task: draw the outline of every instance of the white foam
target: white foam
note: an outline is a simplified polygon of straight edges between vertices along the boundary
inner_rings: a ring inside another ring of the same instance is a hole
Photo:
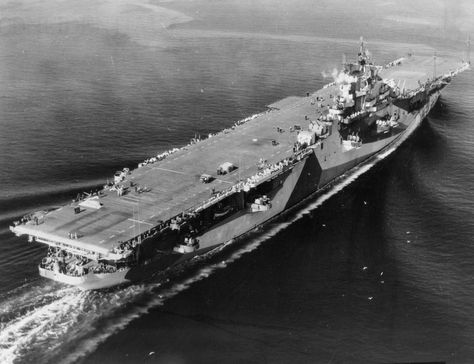
[[[69,293],[48,304],[33,309],[17,318],[13,319],[3,327],[0,333],[0,363],[12,363],[21,353],[30,349],[30,344],[33,342],[41,341],[53,334],[59,337],[64,332],[74,319],[75,308],[78,308],[81,301],[86,296]]]

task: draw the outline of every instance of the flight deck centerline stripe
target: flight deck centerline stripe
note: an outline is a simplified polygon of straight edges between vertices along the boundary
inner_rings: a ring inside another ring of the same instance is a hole
[[[173,171],[175,170],[168,169],[157,167],[153,167],[153,169],[162,170],[175,173],[184,175],[188,175],[186,173],[178,171]]]
[[[227,183],[232,185],[236,184],[232,182],[219,179],[216,178],[215,180],[218,181],[225,183]]]
[[[142,220],[138,220],[130,218],[127,220],[139,223],[147,224],[148,225],[153,226],[153,224],[146,222]]]

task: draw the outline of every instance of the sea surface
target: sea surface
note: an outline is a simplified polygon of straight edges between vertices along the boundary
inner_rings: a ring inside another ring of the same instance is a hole
[[[67,203],[79,193],[102,185],[118,168],[131,167],[151,155],[185,144],[197,133],[205,135],[232,125],[236,121],[264,110],[266,105],[290,95],[302,95],[332,81],[327,75],[340,66],[343,53],[349,59],[357,53],[359,36],[364,36],[376,62],[383,64],[410,52],[465,57],[463,41],[471,26],[472,8],[467,0],[445,7],[451,2],[367,1],[239,1],[235,0],[160,1],[0,1],[0,363],[383,363],[436,361],[474,363],[474,72],[465,72],[454,79],[418,130],[398,150],[352,173],[319,198],[209,260],[196,263],[164,280],[97,292],[85,292],[40,278],[36,268],[47,249],[8,232],[10,222],[30,211]]]

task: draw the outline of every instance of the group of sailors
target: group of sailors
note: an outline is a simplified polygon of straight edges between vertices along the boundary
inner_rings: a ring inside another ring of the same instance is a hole
[[[403,60],[404,60],[403,56],[402,58],[400,58],[389,63],[384,66],[385,69],[391,68],[392,67],[401,65]],[[411,54],[408,55],[411,56]]]
[[[355,133],[353,132],[347,136],[347,140],[352,142],[359,143],[361,142],[361,139],[358,133]]]
[[[256,165],[258,170],[262,170],[266,168],[266,167],[270,165],[269,164],[267,160],[263,158],[260,158]]]
[[[219,200],[228,196],[240,190],[240,186],[244,183],[242,182],[239,183],[225,190],[218,191],[212,190],[211,197],[207,200],[203,202],[197,207],[193,210],[196,212],[203,210],[211,205],[217,200]]]
[[[42,259],[40,266],[44,269],[74,277],[78,277],[86,275],[90,272],[97,273],[112,273],[118,270],[116,266],[110,265],[102,262],[93,264],[91,260],[86,257],[70,253],[59,248],[49,247],[48,252],[46,257]]]
[[[264,113],[257,113],[246,118],[238,121],[234,123],[234,125],[230,128],[233,130],[235,130],[235,128],[248,122],[254,119],[263,114]],[[224,129],[221,133],[228,133],[229,131],[229,129]],[[214,133],[216,134],[209,134],[209,137],[220,134],[218,133]],[[266,112],[268,112],[267,110]]]
[[[119,242],[118,246],[112,249],[112,253],[119,254],[123,256],[121,257],[126,257],[136,250],[136,248],[141,242],[143,240],[147,238],[168,227],[169,227],[169,223],[159,222],[156,226],[144,232],[138,236],[124,242]]]
[[[306,143],[304,144],[302,144],[298,141],[296,141],[293,145],[293,153],[296,153],[306,148],[307,147]]]
[[[168,227],[172,230],[181,230],[181,227],[191,219],[197,216],[195,215],[197,214],[188,212],[184,212],[172,218],[167,222],[164,222],[163,225],[164,227]]]
[[[317,102],[317,107],[318,109],[322,109],[324,105],[323,104],[324,100],[325,102],[325,98],[322,96],[317,96],[315,100],[314,98],[311,103],[313,105],[315,105]],[[330,95],[331,97],[332,99],[332,95]]]
[[[138,164],[139,168],[146,165],[155,163],[156,162],[163,160],[167,157],[185,148],[186,146],[185,147],[177,148],[176,147],[162,153],[158,154],[154,157],[149,158]],[[187,146],[191,145],[193,143],[189,143]]]
[[[121,242],[117,247],[113,248],[112,252],[116,254],[119,254],[125,257],[129,256],[131,254],[135,251],[135,249],[139,243],[139,238],[135,238],[125,242]]]
[[[265,168],[261,170],[256,174],[248,178],[244,184],[243,190],[248,189],[246,187],[250,188],[254,187],[257,183],[274,173],[277,172],[290,165],[290,158],[287,158],[283,160],[274,164],[267,164],[266,168]]]
[[[237,126],[245,124],[247,122],[252,120],[256,118],[260,115],[262,115],[259,113],[257,114],[255,114],[248,117],[244,119],[238,121],[233,125]]]
[[[146,159],[142,162],[138,164],[139,168],[149,164],[152,164],[156,162],[164,160],[167,157],[181,150],[185,150],[188,147],[202,140],[200,137],[195,136],[188,144],[180,148],[176,148],[176,147],[162,153],[156,155],[156,156]],[[244,119],[238,121],[234,123],[235,124],[231,127],[232,131],[236,127],[256,118],[262,114],[255,114]],[[229,132],[228,128],[216,133],[209,133],[208,138],[210,138],[219,134],[224,133],[224,134]]]
[[[27,224],[28,223],[36,225],[40,225],[40,224],[44,223],[45,215],[49,212],[47,211],[39,211],[31,213],[30,213],[23,216],[18,220],[13,221],[14,226],[23,225]]]
[[[77,239],[81,236],[76,232],[69,232],[68,234],[68,238],[71,239]]]
[[[91,267],[91,269],[92,272],[97,274],[106,273],[113,273],[122,269],[119,269],[115,266],[109,265],[104,263],[100,263]]]
[[[31,214],[27,214],[20,218],[20,220],[17,220],[12,223],[16,226],[17,226],[21,224],[22,225],[27,223],[31,221],[34,221],[33,215]]]
[[[334,104],[331,107],[331,109],[341,111],[339,110],[344,110],[345,106],[344,102],[340,98],[336,99]]]
[[[323,89],[330,88],[328,87],[334,86],[336,85],[336,81],[334,81],[332,82],[327,84],[323,86]]]
[[[89,259],[83,256],[76,255],[69,252],[64,251],[59,248],[49,247],[47,256],[42,260],[41,265],[42,268],[71,276],[80,276],[84,275],[88,273],[88,268],[84,266],[86,265],[91,261]]]
[[[260,197],[255,199],[253,204],[252,202],[251,207],[251,211],[254,212],[258,212],[265,211],[269,210],[272,206],[271,201],[266,195],[264,195]]]
[[[193,247],[198,245],[199,244],[199,240],[196,238],[190,235],[187,235],[184,239],[184,244],[190,247]]]
[[[431,91],[445,84],[444,82],[446,78],[455,76],[460,70],[450,71],[449,76],[443,75],[438,77],[434,77],[433,79],[428,78],[424,83],[418,80],[418,88],[411,90],[406,90],[404,86],[400,89],[397,85],[395,90],[399,92],[401,97],[406,98],[412,98],[417,94],[426,90]]]
[[[368,113],[365,111],[362,110],[355,112],[346,118],[349,120],[353,119],[363,114]]]
[[[126,186],[122,184],[107,184],[104,188],[111,191],[116,191],[119,197],[124,195],[133,187],[134,190],[136,194],[139,194],[151,191],[151,188],[146,186],[140,186],[134,182],[130,180],[130,187]]]
[[[187,219],[185,218],[184,213],[183,215],[179,215],[174,218],[173,217],[170,221],[170,226],[171,230],[180,230],[182,225],[183,224],[185,223]]]

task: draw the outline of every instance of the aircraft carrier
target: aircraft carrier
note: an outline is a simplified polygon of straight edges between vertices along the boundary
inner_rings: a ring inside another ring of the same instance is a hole
[[[112,180],[94,194],[81,194],[69,204],[53,210],[33,212],[14,222],[10,228],[16,235],[27,235],[29,240],[48,244],[48,253],[39,264],[39,272],[44,277],[86,289],[98,289],[141,280],[175,265],[233,243],[249,232],[275,218],[304,200],[317,194],[340,176],[368,160],[399,144],[415,130],[436,102],[442,90],[456,74],[469,68],[469,63],[451,58],[408,55],[383,66],[374,65],[362,41],[355,62],[347,62],[334,81],[315,92],[300,96],[291,96],[269,105],[266,111],[235,123],[232,127],[205,138],[194,138],[188,145],[156,155],[139,164],[137,169],[117,171]]]

